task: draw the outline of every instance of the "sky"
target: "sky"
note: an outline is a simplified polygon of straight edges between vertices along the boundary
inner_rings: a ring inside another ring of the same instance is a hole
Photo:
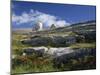
[[[55,24],[56,27],[61,27],[70,25],[76,23],[85,21],[94,20],[96,19],[96,7],[94,6],[84,5],[80,5],[66,4],[50,3],[37,2],[33,2],[17,1],[12,1],[11,5],[12,15],[12,27],[15,28],[30,28],[35,26],[38,21],[41,21],[43,23],[44,27],[45,28],[49,27],[53,24]]]

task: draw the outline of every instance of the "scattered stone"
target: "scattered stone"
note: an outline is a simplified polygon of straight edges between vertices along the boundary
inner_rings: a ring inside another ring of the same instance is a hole
[[[45,47],[32,47],[34,48],[29,48],[23,49],[23,53],[24,57],[26,55],[33,55],[34,52],[37,56],[43,56],[46,52],[48,49]]]
[[[80,48],[82,49],[78,49],[70,53],[67,53],[60,56],[55,57],[53,60],[55,67],[59,67],[57,68],[61,67],[61,64],[65,64],[69,62],[71,59],[75,59],[78,60],[80,58],[84,58],[86,56],[92,56],[90,55],[95,56],[96,54],[96,49],[94,48]]]

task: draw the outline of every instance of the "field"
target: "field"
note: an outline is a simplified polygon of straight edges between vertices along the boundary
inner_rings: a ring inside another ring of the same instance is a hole
[[[96,6],[88,5],[65,4],[55,3],[35,2],[16,1],[15,0],[10,2],[12,2],[11,9],[12,9],[11,20],[11,28],[12,26],[11,34],[12,32],[11,39],[11,74],[14,75],[28,73],[26,74],[33,73],[38,73],[51,72],[55,72],[83,70],[87,70],[96,69]]]
[[[67,61],[69,62],[66,62],[62,63],[62,62],[59,64],[57,64],[57,60],[56,62],[52,57],[47,55],[39,56],[34,53],[31,55],[23,55],[23,49],[32,47],[36,47],[38,46],[34,46],[29,44],[24,44],[20,41],[22,40],[25,39],[29,39],[31,38],[29,37],[33,37],[33,39],[35,38],[32,35],[27,34],[31,31],[30,30],[26,31],[28,30],[25,31],[25,30],[18,31],[20,30],[15,30],[17,31],[12,32],[12,59],[11,57],[12,61],[12,74],[24,73],[28,73],[30,72],[34,73],[41,72],[47,72],[62,71],[67,71],[78,70],[82,70],[95,69],[96,67],[96,56],[94,55],[85,55],[84,57],[80,57],[80,56],[76,59],[72,58]],[[81,41],[82,42],[78,42],[70,45],[69,46],[65,45],[62,47],[69,47],[73,49],[74,50],[75,48],[75,50],[79,48],[95,48],[96,50],[96,45],[95,41],[90,42],[92,41],[87,42]],[[44,32],[47,33],[48,35],[45,34],[43,37],[43,38],[45,37],[47,38],[49,34],[49,37],[54,36],[56,34],[56,36],[60,36],[63,35],[61,36],[65,35],[63,36],[72,35],[76,35],[75,33],[69,32],[62,32],[61,34],[57,34],[56,32],[52,32],[48,31],[50,32],[48,33],[44,31],[43,33],[41,32],[40,34],[43,34]],[[50,44],[49,44],[44,47],[51,48],[53,47],[49,45],[52,45]],[[36,38],[42,39],[41,38],[39,35],[39,38],[36,34],[37,37],[35,37]],[[58,47],[59,49],[58,45],[53,45],[54,47]],[[40,47],[43,45],[39,46]],[[65,33],[67,34],[64,34]]]

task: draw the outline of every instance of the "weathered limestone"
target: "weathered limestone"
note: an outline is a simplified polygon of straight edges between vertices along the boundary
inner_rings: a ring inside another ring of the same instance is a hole
[[[34,48],[29,48],[23,49],[23,53],[24,57],[26,55],[32,55],[34,53],[38,56],[43,56],[44,54],[49,55],[54,58],[65,54],[68,54],[74,51],[75,50],[70,49],[72,48],[67,47],[63,47],[55,48],[56,47],[52,48],[49,48],[49,49],[46,47],[32,47]]]
[[[64,47],[65,45],[65,47],[70,45],[76,43],[76,38],[73,36],[66,36],[68,37],[64,36],[66,37],[60,36],[51,36],[53,37],[49,36],[47,37],[35,37],[27,40],[23,40],[21,41],[23,45],[24,44],[25,44],[33,46],[47,46],[60,47]]]
[[[42,56],[46,53],[48,49],[45,47],[35,47],[31,48],[23,49],[23,55],[32,55],[34,53],[38,56]]]
[[[61,67],[61,64],[65,64],[69,62],[71,59],[75,59],[78,60],[80,58],[84,58],[86,56],[92,56],[90,55],[95,56],[96,54],[96,49],[94,48],[80,48],[82,49],[78,49],[70,53],[64,54],[60,56],[54,58],[53,60],[55,67],[59,67],[57,68]]]
[[[73,52],[73,50],[71,48],[67,47],[60,47],[58,48],[50,48],[47,53],[48,54],[52,56],[53,58],[66,54]]]

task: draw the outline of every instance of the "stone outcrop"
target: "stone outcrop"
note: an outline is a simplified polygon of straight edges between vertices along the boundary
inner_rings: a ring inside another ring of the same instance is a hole
[[[59,47],[68,46],[74,43],[76,43],[76,38],[73,36],[64,36],[66,37],[60,36],[52,36],[48,37],[35,37],[31,39],[25,40],[20,41],[23,43],[21,44],[25,44],[33,46],[48,46]]]
[[[74,50],[69,47],[60,47],[58,48],[49,48],[47,52],[47,54],[52,56],[53,58],[64,55],[64,54],[68,54],[72,52],[74,52]]]
[[[79,58],[84,58],[86,56],[96,56],[96,49],[94,48],[84,48],[72,49],[69,47],[61,47],[57,48],[53,47],[52,48],[42,47],[35,47],[31,48],[23,49],[23,54],[26,55],[32,55],[33,53],[38,57],[43,57],[47,55],[48,57],[48,54],[50,58],[51,57],[53,59],[54,67],[58,67],[57,68],[61,67],[62,64],[66,64],[67,63],[72,59],[79,60]]]
[[[61,67],[61,64],[65,64],[69,62],[71,59],[75,59],[78,60],[80,58],[84,58],[86,56],[95,56],[96,54],[96,49],[94,48],[79,48],[81,49],[77,49],[73,52],[66,54],[64,54],[60,56],[55,57],[53,60],[55,67],[59,67],[57,68]]]
[[[38,56],[43,56],[48,50],[48,48],[44,47],[35,47],[31,48],[27,48],[23,49],[23,55],[33,55],[33,53],[37,55]]]

